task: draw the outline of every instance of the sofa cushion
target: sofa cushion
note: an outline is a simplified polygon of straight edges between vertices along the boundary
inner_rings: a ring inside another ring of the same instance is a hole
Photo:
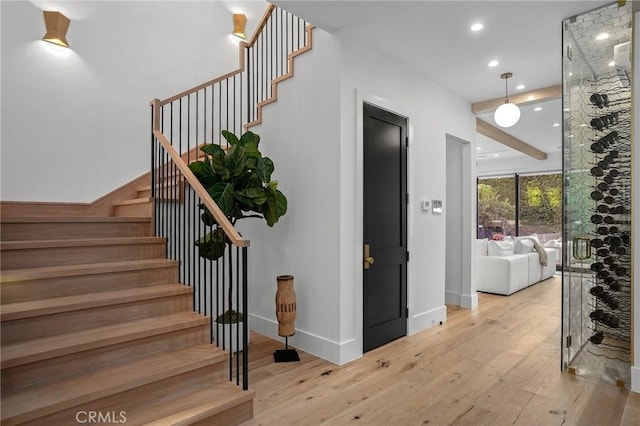
[[[512,255],[514,254],[514,243],[509,241],[487,241],[488,252],[488,256],[497,256],[502,257]]]
[[[479,256],[487,256],[488,254],[488,244],[487,246],[488,240],[489,239],[485,238],[483,239],[477,239],[476,242],[476,255]]]
[[[536,233],[532,233],[534,234],[523,236],[517,236],[516,235],[515,240],[534,239],[536,242],[540,243],[538,235]]]
[[[514,253],[517,254],[526,254],[534,251],[535,247],[534,246],[534,242],[530,239],[520,239],[515,241],[514,248]]]

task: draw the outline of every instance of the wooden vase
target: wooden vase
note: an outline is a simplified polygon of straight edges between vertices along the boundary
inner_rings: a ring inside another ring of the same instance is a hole
[[[284,337],[288,337],[295,334],[296,302],[296,295],[293,288],[294,278],[292,275],[283,275],[277,277],[276,308],[276,316],[279,323],[278,331],[278,335]]]

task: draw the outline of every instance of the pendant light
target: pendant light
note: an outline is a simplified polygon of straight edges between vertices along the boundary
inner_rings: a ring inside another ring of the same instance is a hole
[[[519,108],[516,104],[510,103],[508,97],[507,84],[507,80],[512,77],[512,73],[503,73],[500,77],[505,80],[505,103],[498,107],[494,113],[494,119],[497,124],[501,127],[506,128],[511,127],[516,124],[519,120],[521,113]]]

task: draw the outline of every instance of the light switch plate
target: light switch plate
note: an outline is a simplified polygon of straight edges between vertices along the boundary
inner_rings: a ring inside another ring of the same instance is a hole
[[[441,200],[434,200],[436,199],[432,200],[432,210],[433,214],[442,214],[443,208],[443,201]]]
[[[430,201],[428,200],[423,200],[422,203],[422,211],[429,212],[430,210]]]

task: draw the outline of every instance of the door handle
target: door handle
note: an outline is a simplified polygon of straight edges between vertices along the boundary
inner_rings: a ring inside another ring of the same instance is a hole
[[[573,246],[573,254],[572,252],[574,258],[580,260],[585,260],[591,258],[591,250],[590,239],[585,237],[575,237],[572,244]]]
[[[364,270],[368,270],[372,264],[374,264],[375,260],[370,254],[370,245],[365,243],[364,248]]]

